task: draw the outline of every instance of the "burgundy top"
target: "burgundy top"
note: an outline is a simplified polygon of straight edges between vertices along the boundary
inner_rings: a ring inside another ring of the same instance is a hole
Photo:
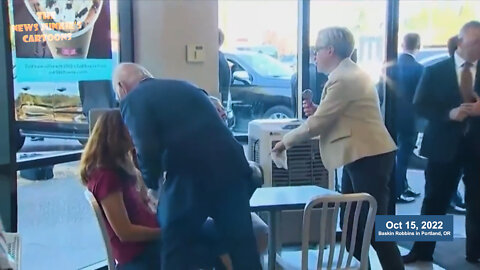
[[[155,215],[143,201],[139,193],[136,188],[134,179],[129,180],[122,179],[118,173],[113,170],[104,168],[94,169],[90,175],[87,186],[89,191],[93,193],[94,196],[99,203],[102,210],[114,256],[119,264],[123,264],[131,261],[145,249],[149,242],[122,242],[115,233],[106,218],[101,205],[101,201],[113,192],[121,191],[123,194],[123,198],[127,213],[131,223],[136,225],[140,225],[153,228],[160,228]]]

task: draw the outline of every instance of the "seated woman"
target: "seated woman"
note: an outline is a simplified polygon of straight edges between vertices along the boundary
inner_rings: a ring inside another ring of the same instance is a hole
[[[96,198],[104,214],[107,229],[114,256],[118,264],[116,269],[160,269],[160,240],[161,231],[155,215],[148,205],[148,199],[145,192],[139,192],[137,185],[142,184],[137,179],[138,174],[133,162],[131,154],[133,147],[129,134],[118,111],[111,111],[103,114],[98,120],[82,155],[80,169],[81,181]]]
[[[251,213],[253,229],[255,236],[257,244],[258,251],[261,255],[266,251],[268,243],[268,227],[264,221],[255,213]],[[227,114],[224,107],[219,99],[213,96],[208,96],[215,107],[219,116],[227,124]],[[207,222],[213,222],[210,218]]]
[[[148,197],[142,177],[135,164],[135,153],[131,139],[119,111],[113,110],[104,113],[97,121],[82,155],[80,169],[81,181],[95,197],[103,211],[114,256],[118,263],[117,269],[126,270],[160,269],[161,265],[160,260],[161,253],[160,238],[161,232],[155,213],[156,207],[154,202]],[[201,231],[198,244],[195,248],[196,259],[195,264],[203,267],[216,266],[222,269],[231,269],[231,262],[227,254],[219,255],[220,251],[214,238]],[[206,226],[205,231],[211,230]]]

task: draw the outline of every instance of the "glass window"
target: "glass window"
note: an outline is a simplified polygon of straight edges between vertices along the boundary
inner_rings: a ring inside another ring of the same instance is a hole
[[[312,90],[314,103],[318,104],[320,100],[324,85],[327,80],[327,75],[316,71],[315,60],[313,50],[316,42],[318,31],[324,28],[334,26],[339,26],[348,28],[353,34],[355,39],[355,49],[352,55],[352,59],[359,64],[360,67],[369,74],[372,80],[376,83],[380,81],[382,73],[382,66],[385,61],[386,1],[368,0],[360,1],[311,1],[310,16],[310,64],[309,68],[310,84],[308,88]],[[383,89],[380,83],[376,86],[380,97],[383,96]]]
[[[457,35],[461,27],[467,22],[473,20],[477,20],[480,16],[480,2],[475,0],[459,1],[450,1],[446,0],[432,1],[425,1],[418,0],[414,1],[400,1],[399,20],[398,53],[401,58],[406,52],[402,46],[404,36],[409,33],[415,33],[419,35],[421,47],[413,53],[416,61],[426,67],[437,63],[449,58],[449,50],[447,47],[448,40]],[[407,181],[412,190],[416,192],[424,193],[424,175],[422,171],[426,168],[427,163],[427,159],[420,155],[420,151],[423,138],[423,134],[427,125],[427,120],[414,116],[415,133],[413,139],[415,146],[408,162]],[[461,206],[464,199],[464,187],[461,180],[457,191],[460,196],[452,196],[450,211],[454,205]],[[455,220],[455,235],[465,235],[465,228],[463,225],[463,218],[459,215]],[[397,115],[409,110],[404,108],[412,105],[410,100],[401,99],[397,104]],[[399,205],[397,208],[399,214],[412,214],[410,208]],[[398,144],[403,148],[402,144],[407,146],[408,137],[398,137]],[[397,129],[400,133],[405,131],[403,127],[397,123]],[[403,91],[400,89],[395,89],[396,91]],[[407,91],[411,89],[403,89]],[[400,95],[404,92],[399,92]],[[454,211],[452,213],[459,213]]]
[[[471,20],[477,20],[480,16],[480,2],[476,1],[452,1],[444,0],[440,1],[400,1],[399,28],[399,34],[398,38],[399,42],[398,55],[404,53],[401,44],[406,33],[417,33],[420,37],[421,46],[419,51],[415,53],[416,61],[425,66],[430,66],[449,57],[447,45],[448,40],[457,34],[462,26],[467,22]],[[423,136],[423,132],[427,123],[425,119],[416,118],[416,128],[418,135],[416,142],[416,148],[410,162],[412,167],[422,169],[426,168],[426,160],[419,155],[420,148]]]
[[[296,1],[239,1],[219,0],[219,27],[224,34],[224,42],[220,49],[230,64],[231,80],[229,91],[221,91],[225,105],[233,114],[235,124],[231,127],[235,133],[247,133],[248,124],[252,119],[269,118],[290,118],[294,116],[294,105],[292,99],[291,79],[296,67],[298,2]]]
[[[85,141],[88,136],[88,125],[87,121],[88,111],[93,108],[106,108],[115,106],[116,102],[110,82],[112,71],[119,60],[117,1],[103,0],[77,1],[37,1],[9,0],[9,8],[11,28],[11,41],[14,72],[14,90],[17,125],[23,137],[67,137]]]
[[[369,74],[373,82],[377,84],[377,90],[379,95],[383,95],[380,80],[382,76],[382,68],[385,61],[385,50],[386,43],[385,39],[386,27],[386,7],[387,1],[370,0],[348,1],[310,1],[310,55],[309,76],[310,78],[308,88],[312,90],[312,99],[314,104],[319,104],[324,86],[328,78],[326,74],[317,71],[315,61],[314,49],[316,42],[318,32],[327,27],[339,26],[348,28],[354,36],[355,40],[355,49],[352,55],[352,59],[365,71]],[[341,179],[342,169],[337,169],[338,179]],[[338,182],[335,188],[340,189]]]
[[[416,33],[420,35],[421,41],[421,49],[416,55],[417,61],[425,66],[431,65],[448,57],[447,43],[450,38],[457,35],[462,25],[471,20],[477,20],[480,16],[480,2],[476,1],[455,1],[441,0],[439,1],[400,1],[399,28],[399,53],[402,53],[401,43],[403,36],[408,33]]]
[[[326,27],[335,26],[347,27],[353,34],[355,38],[355,42],[357,63],[369,74],[375,82],[380,78],[383,64],[385,57],[386,5],[386,1],[368,0],[362,0],[360,1],[311,1],[310,16],[310,46],[315,46],[318,31]],[[311,58],[313,63],[313,55]]]
[[[290,78],[293,72],[286,66],[278,60],[268,55],[264,54],[256,55],[258,54],[239,54],[239,58],[245,62],[245,64],[251,66],[252,70],[262,76],[266,77],[277,78],[282,77],[286,77]]]
[[[16,139],[18,151],[16,160],[59,154],[74,150],[81,150],[88,137],[88,113],[91,109],[114,107],[117,103],[112,88],[111,79],[113,68],[119,63],[119,34],[117,0],[66,1],[32,0],[8,0],[11,29],[11,43],[13,62],[16,125],[20,132]],[[22,239],[22,269],[81,269],[106,258],[99,229],[92,211],[83,194],[84,189],[80,183],[78,169],[79,161],[57,165],[18,171],[18,230]]]

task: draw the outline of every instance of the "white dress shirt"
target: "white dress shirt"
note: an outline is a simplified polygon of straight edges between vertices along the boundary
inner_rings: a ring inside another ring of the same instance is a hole
[[[463,65],[466,61],[456,52],[455,52],[454,56],[456,71],[457,78],[458,84],[460,87],[461,78],[461,74],[463,69]],[[471,67],[470,68],[470,72],[471,70],[473,81],[472,79],[473,85],[472,85],[474,89],[474,87],[476,75],[478,61],[474,61],[476,62],[473,62]]]

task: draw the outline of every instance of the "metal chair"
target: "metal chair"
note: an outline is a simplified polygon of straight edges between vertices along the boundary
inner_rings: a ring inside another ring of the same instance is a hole
[[[371,195],[364,193],[359,193],[355,194],[335,195],[314,198],[304,207],[302,239],[301,266],[295,265],[290,265],[291,260],[284,258],[282,263],[286,269],[356,269],[367,270],[369,265],[369,250],[377,207],[376,201]],[[320,239],[311,239],[310,232],[312,211],[318,211],[321,210],[320,227]],[[364,227],[364,233],[361,245],[361,257],[359,261],[353,256],[356,244],[357,231],[359,227]],[[343,220],[343,224],[340,245],[336,243],[337,223],[341,206],[344,207]],[[347,228],[349,221],[349,216],[353,214],[351,237],[350,241],[347,243]],[[368,207],[368,212],[365,220],[360,221],[361,210],[366,208],[361,206],[366,203]],[[318,242],[318,250],[309,250],[309,246],[312,241]],[[324,254],[328,256],[324,260]],[[349,248],[347,252],[347,244]]]
[[[91,206],[94,211],[97,221],[101,231],[102,237],[104,242],[107,255],[108,269],[111,270],[115,270],[115,266],[116,264],[115,260],[113,256],[112,248],[110,243],[108,234],[103,216],[102,211],[97,201],[94,196],[89,190],[85,190],[84,194]]]
[[[119,111],[119,109],[117,108],[94,108],[90,110],[89,111],[88,118],[89,128],[89,132],[91,133],[97,121],[101,115],[107,112],[116,110]]]
[[[5,238],[7,253],[9,255],[12,257],[15,263],[16,268],[13,269],[20,270],[21,268],[21,245],[20,236],[18,233],[14,233],[4,232],[3,235]]]

